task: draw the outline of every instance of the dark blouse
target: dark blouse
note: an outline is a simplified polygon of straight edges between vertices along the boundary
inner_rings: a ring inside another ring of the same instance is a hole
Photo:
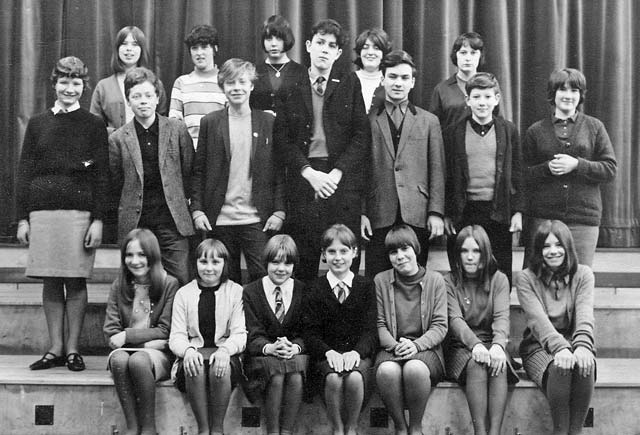
[[[199,283],[198,286],[201,291],[200,297],[198,303],[198,311],[199,329],[201,334],[204,339],[204,347],[215,347],[215,312],[216,302],[215,293],[221,286],[205,287]]]
[[[272,65],[280,71],[280,77],[276,77],[276,71],[264,61],[256,66],[257,79],[254,83],[254,89],[251,94],[250,99],[250,104],[252,108],[260,110],[270,110],[277,114],[281,109],[291,91],[295,88],[304,80],[308,80],[307,68],[291,60],[286,64]]]

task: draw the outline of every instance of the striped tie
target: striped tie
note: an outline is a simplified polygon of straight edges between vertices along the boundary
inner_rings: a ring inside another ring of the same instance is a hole
[[[346,284],[343,283],[345,282],[340,281],[339,283],[338,281],[337,287],[339,288],[338,293],[338,300],[340,304],[342,304],[346,298],[346,294],[345,289]]]
[[[284,319],[285,313],[285,309],[283,301],[281,288],[278,286],[276,286],[274,291],[275,295],[275,313],[276,317],[280,323],[282,323]]]

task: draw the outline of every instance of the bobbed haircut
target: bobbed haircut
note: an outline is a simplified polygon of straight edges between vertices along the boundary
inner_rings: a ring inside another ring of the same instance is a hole
[[[321,237],[321,250],[325,251],[335,240],[352,249],[358,249],[358,244],[357,239],[354,233],[344,224],[335,224],[325,230]]]
[[[421,247],[417,236],[412,228],[404,223],[393,227],[387,234],[384,241],[385,249],[388,255],[391,251],[399,249],[399,248],[412,247],[416,255],[419,255],[421,251]]]
[[[323,35],[327,34],[331,34],[335,36],[338,48],[342,49],[348,40],[348,35],[347,33],[338,22],[332,19],[324,19],[317,22],[312,28],[310,32],[308,40],[311,41],[314,35],[318,34]]]
[[[227,81],[232,81],[236,79],[245,72],[252,83],[257,78],[255,65],[251,62],[236,58],[231,58],[224,62],[218,73],[218,83],[222,89],[224,84]]]
[[[450,58],[453,64],[457,67],[457,52],[467,43],[472,49],[479,50],[481,53],[478,65],[479,67],[484,65],[485,54],[484,51],[484,43],[482,38],[479,33],[473,32],[468,32],[460,35],[455,40],[450,54]]]
[[[126,73],[124,81],[124,85],[125,95],[127,99],[129,98],[130,90],[135,86],[142,83],[147,82],[151,83],[154,87],[157,96],[161,95],[160,94],[160,83],[156,75],[150,70],[144,67],[137,67],[133,68]]]
[[[190,49],[197,45],[211,45],[215,53],[217,52],[218,40],[218,32],[214,27],[205,24],[201,24],[193,27],[185,38],[184,42],[188,49]]]
[[[557,90],[566,86],[575,89],[579,89],[580,95],[579,105],[583,104],[587,90],[586,79],[584,75],[580,70],[572,68],[563,68],[552,72],[547,83],[547,101],[553,106],[555,106],[555,98]]]
[[[132,301],[135,295],[134,282],[134,277],[125,264],[126,255],[126,251],[130,243],[137,240],[146,258],[149,269],[149,283],[150,281],[149,295],[152,302],[156,302],[160,299],[164,286],[165,271],[162,265],[161,258],[161,253],[159,243],[153,232],[145,228],[136,228],[129,232],[125,237],[120,247],[121,263],[119,277],[119,282],[120,290],[128,302]]]
[[[368,39],[378,48],[382,51],[382,57],[384,58],[392,49],[392,44],[388,35],[383,29],[377,28],[371,28],[373,29],[368,29],[359,34],[355,42],[354,52],[356,53],[356,59],[353,61],[356,66],[361,69],[363,68],[361,57],[361,52]]]
[[[493,89],[496,94],[501,94],[499,82],[496,77],[492,73],[484,72],[478,72],[471,77],[467,82],[465,86],[466,92],[468,96],[473,89]]]
[[[297,246],[291,236],[284,234],[280,234],[272,237],[268,240],[262,253],[262,260],[265,270],[270,262],[282,262],[296,266],[299,264],[299,254]]]
[[[69,56],[61,58],[57,61],[52,70],[50,77],[50,81],[53,87],[56,84],[59,78],[80,78],[83,83],[83,94],[89,87],[89,78],[88,69],[82,60],[74,56]]]
[[[461,260],[462,247],[465,241],[469,238],[473,239],[478,244],[480,251],[480,263],[479,265],[480,275],[478,279],[483,285],[484,290],[490,292],[490,282],[497,269],[497,262],[492,252],[491,244],[488,235],[482,226],[478,225],[470,225],[463,228],[457,235],[454,245],[452,270],[456,284],[460,284],[466,275]]]
[[[133,38],[138,44],[141,49],[140,57],[136,66],[141,67],[139,66],[147,67],[149,63],[149,49],[147,40],[142,30],[135,26],[126,26],[119,30],[114,41],[113,51],[111,61],[111,68],[116,73],[120,73],[125,71],[125,67],[120,58],[118,53],[120,45],[122,45],[128,35],[132,35]]]
[[[264,22],[261,34],[261,42],[263,50],[266,52],[264,45],[265,40],[269,38],[274,37],[281,39],[283,42],[283,48],[284,52],[288,51],[295,45],[295,39],[289,22],[283,17],[279,15],[272,15]]]
[[[229,261],[230,255],[228,250],[222,242],[216,239],[209,238],[202,241],[196,248],[196,263],[201,257],[208,258],[218,257],[224,260],[224,264],[220,280],[221,285],[229,279]],[[199,275],[197,280],[200,280]]]
[[[575,248],[572,234],[566,224],[559,220],[548,220],[541,223],[536,230],[533,239],[533,253],[530,260],[529,268],[539,277],[547,267],[543,255],[543,249],[547,238],[551,233],[556,237],[564,249],[565,253],[564,261],[558,270],[554,273],[560,277],[568,275],[571,279],[577,270],[578,264],[577,254]]]
[[[412,76],[415,77],[417,73],[417,69],[413,60],[411,56],[406,51],[400,50],[394,50],[385,55],[382,60],[380,66],[381,71],[384,76],[387,68],[394,67],[401,64],[406,64],[411,66],[412,72]]]

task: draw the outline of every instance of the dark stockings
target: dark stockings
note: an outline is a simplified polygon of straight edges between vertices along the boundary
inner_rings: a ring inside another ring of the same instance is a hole
[[[466,368],[466,384],[465,391],[474,429],[475,435],[499,435],[501,432],[501,428],[507,401],[507,382],[506,371],[497,376],[490,376],[488,368],[484,365],[476,363],[474,360],[470,359]],[[489,429],[487,431],[487,421]]]
[[[584,422],[594,389],[595,379],[594,371],[588,377],[582,377],[576,369],[565,375],[555,365],[550,364],[547,370],[547,375],[545,388],[545,392],[549,402],[553,424],[553,435],[573,435],[581,433]]]

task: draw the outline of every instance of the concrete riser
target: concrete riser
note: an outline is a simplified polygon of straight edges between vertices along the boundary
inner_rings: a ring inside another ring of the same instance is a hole
[[[126,426],[113,386],[65,386],[3,385],[0,389],[0,403],[13,405],[0,407],[0,418],[4,435],[66,434],[90,435],[111,434],[115,426],[122,434]],[[640,415],[637,411],[640,404],[640,388],[603,388],[597,388],[591,405],[594,409],[594,428],[585,428],[584,434],[605,434],[628,435],[638,434]],[[462,390],[456,387],[439,387],[431,395],[423,421],[423,433],[428,434],[440,434],[465,435],[473,433],[466,400]],[[516,389],[510,396],[503,426],[502,434],[540,435],[551,432],[551,423],[547,401],[538,389],[525,387]],[[157,389],[156,410],[159,434],[170,435],[195,434],[197,427],[188,402],[174,387],[162,386]],[[260,427],[242,427],[242,407],[255,407],[247,402],[241,391],[235,389],[225,421],[225,433],[255,435],[267,433],[263,416]],[[298,421],[297,434],[327,434],[330,429],[324,408],[317,398],[312,404],[303,404]],[[374,395],[360,417],[359,430],[362,434],[379,435],[393,433],[393,424],[389,418],[387,428],[375,428],[370,426],[371,409],[384,408],[379,398]],[[54,425],[34,425],[35,405],[54,405]]]

